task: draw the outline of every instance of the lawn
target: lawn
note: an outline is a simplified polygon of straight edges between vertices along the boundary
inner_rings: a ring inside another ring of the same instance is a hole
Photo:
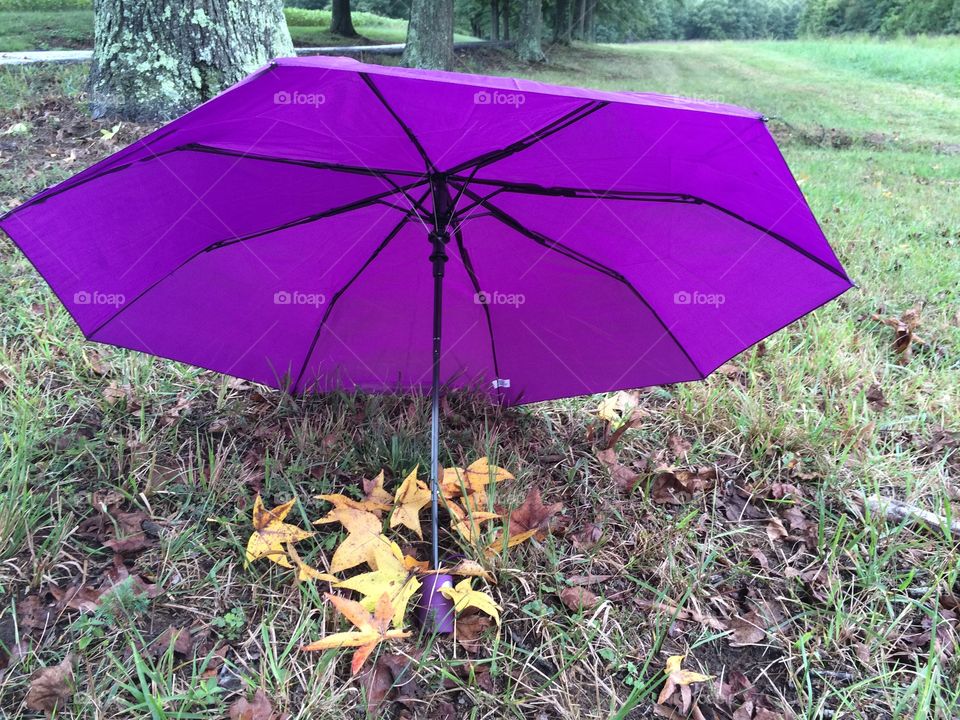
[[[5,11],[0,2],[0,51],[20,51],[66,49],[88,49],[93,47],[93,11],[88,9],[75,9],[80,3],[69,3],[70,9],[21,9]],[[346,38],[329,32],[331,12],[290,8],[284,11],[292,39],[295,47],[379,44],[403,43],[406,38],[406,21],[382,16],[367,12],[355,12],[351,15],[359,38]],[[455,37],[457,42],[467,42],[477,38],[457,33]],[[27,6],[34,7],[30,3],[14,4],[15,7]]]
[[[599,397],[496,410],[464,394],[450,397],[444,409],[443,463],[458,466],[485,455],[517,476],[496,486],[495,504],[511,509],[536,485],[547,503],[563,503],[551,533],[490,559],[503,625],[489,628],[468,648],[453,639],[410,638],[392,649],[419,658],[386,710],[424,718],[606,718],[689,717],[655,706],[668,656],[685,655],[684,668],[715,677],[691,686],[700,717],[742,720],[924,718],[950,720],[960,715],[960,543],[956,534],[863,511],[858,496],[880,493],[952,520],[960,509],[960,47],[956,40],[852,41],[653,44],[552,49],[544,67],[519,66],[503,53],[463,57],[464,70],[529,76],[542,81],[687,95],[746,105],[764,112],[813,209],[858,288],[745,353],[704,382],[640,390],[630,396],[637,421],[613,447],[617,460],[639,478],[632,490],[612,475],[606,446],[615,427],[597,416]],[[0,428],[0,643],[0,707],[7,718],[32,717],[23,704],[32,672],[75,655],[76,690],[62,716],[84,718],[220,718],[239,696],[259,688],[291,719],[363,717],[365,683],[350,679],[347,653],[300,654],[328,622],[323,582],[296,584],[290,572],[265,561],[243,566],[254,496],[260,492],[269,506],[299,497],[289,521],[305,527],[329,507],[312,496],[335,491],[357,496],[360,481],[384,470],[390,490],[429,455],[428,403],[422,398],[342,394],[301,400],[196,369],[87,343],[28,261],[5,239],[0,242]],[[139,137],[150,127],[92,121],[84,115],[83,67],[0,70],[0,210]],[[106,546],[128,512],[142,524],[143,542],[118,562]],[[320,566],[340,537],[329,524],[299,546],[304,559]],[[592,592],[585,609],[559,599],[572,586]],[[172,625],[190,633],[180,648],[163,637]],[[98,600],[79,613],[70,589]],[[903,319],[901,338],[885,320]]]

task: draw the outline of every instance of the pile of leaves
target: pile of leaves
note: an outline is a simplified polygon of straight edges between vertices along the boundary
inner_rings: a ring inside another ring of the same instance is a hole
[[[327,566],[321,569],[304,561],[295,546],[316,533],[285,522],[296,501],[296,497],[268,511],[259,496],[255,500],[252,519],[253,529],[246,548],[247,564],[264,558],[292,571],[296,582],[327,581],[334,589],[353,592],[357,599],[326,592],[325,598],[354,629],[328,635],[301,648],[305,651],[355,648],[350,673],[357,675],[380,642],[408,638],[407,617],[411,600],[422,586],[422,577],[439,573],[459,576],[459,582],[442,585],[439,590],[452,604],[464,642],[475,642],[479,632],[500,621],[499,608],[490,593],[473,587],[473,582],[495,583],[489,564],[506,550],[534,537],[546,535],[550,520],[562,506],[544,506],[537,491],[532,490],[523,504],[509,516],[493,504],[489,488],[497,482],[514,479],[512,474],[483,458],[466,467],[444,468],[439,483],[443,504],[462,552],[475,556],[433,569],[412,550],[405,552],[397,541],[408,542],[410,534],[423,541],[420,515],[431,503],[430,487],[418,477],[418,467],[413,469],[392,493],[385,488],[385,473],[363,483],[363,498],[355,499],[339,493],[316,496],[332,506],[326,515],[313,522],[318,526],[338,523],[345,533],[329,558],[320,554],[318,559]],[[489,620],[479,620],[479,613]]]

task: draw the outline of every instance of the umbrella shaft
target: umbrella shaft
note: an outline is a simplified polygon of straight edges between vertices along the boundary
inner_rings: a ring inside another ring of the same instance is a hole
[[[448,225],[450,220],[451,202],[445,178],[438,175],[431,178],[431,186],[433,197],[433,230],[429,236],[432,248],[430,259],[432,263],[434,283],[433,310],[432,359],[431,410],[431,456],[430,460],[431,516],[431,562],[434,569],[439,568],[439,476],[440,388],[441,339],[442,331],[442,289],[445,264],[447,260],[446,246],[449,241]]]

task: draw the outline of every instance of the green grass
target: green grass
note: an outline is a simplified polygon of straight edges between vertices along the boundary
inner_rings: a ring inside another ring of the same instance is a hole
[[[638,492],[626,497],[595,458],[603,426],[591,413],[598,400],[578,399],[501,412],[465,396],[453,396],[445,419],[445,462],[459,463],[489,452],[518,477],[498,487],[496,501],[510,507],[535,483],[548,501],[563,501],[570,530],[517,549],[495,563],[504,628],[473,657],[443,640],[429,646],[417,671],[423,700],[416,710],[431,718],[442,698],[455,698],[458,717],[652,717],[666,656],[686,653],[685,667],[719,676],[694,692],[706,717],[729,717],[734,711],[717,694],[742,672],[771,709],[790,708],[797,718],[953,720],[960,712],[956,604],[960,591],[958,538],[858,513],[855,494],[880,492],[954,518],[960,509],[960,463],[955,445],[930,445],[940,429],[960,431],[960,102],[957,40],[657,44],[550,51],[551,64],[532,70],[501,56],[465,59],[469,69],[609,88],[670,92],[743,104],[765,112],[810,203],[858,288],[735,360],[738,372],[697,383],[640,391],[645,423],[625,434],[617,449],[621,460],[646,464]],[[262,687],[294,719],[352,717],[360,695],[339,654],[305,657],[294,648],[319,636],[325,617],[320,587],[292,585],[285,570],[241,563],[254,487],[270,501],[300,495],[302,524],[321,513],[313,494],[346,488],[384,468],[392,482],[429,454],[425,399],[339,395],[298,402],[187,367],[86,343],[44,284],[8,241],[0,242],[0,444],[0,641],[15,629],[12,603],[83,577],[100,577],[110,553],[76,529],[94,514],[89,493],[111,489],[158,521],[160,542],[129,563],[165,590],[155,601],[122,594],[93,616],[65,610],[46,631],[29,633],[30,647],[0,675],[0,706],[10,718],[28,717],[21,704],[31,672],[78,652],[78,690],[67,717],[218,717],[245,688]],[[24,122],[27,135],[2,135],[0,205],[7,206],[112,150],[98,123],[82,117],[82,67],[0,70],[0,130]],[[658,505],[647,494],[658,464],[719,467],[719,486],[679,506]],[[894,316],[920,304],[922,347],[903,365],[892,350],[893,331],[870,316]],[[699,620],[753,611],[773,617],[760,643],[734,648],[725,632]],[[573,612],[558,603],[557,594],[574,575],[612,576],[591,588],[605,598],[595,610]],[[151,656],[142,646],[172,624],[192,627],[198,640],[193,656]],[[770,540],[768,523],[792,507],[810,526],[805,542]],[[106,403],[103,390],[111,381],[136,393],[135,406]],[[112,143],[129,143],[148,129],[123,123]],[[879,385],[888,404],[880,409],[866,399],[870,386]],[[327,535],[303,547],[310,561],[320,558]],[[205,673],[226,645],[226,670]],[[678,456],[671,435],[691,443],[686,457]],[[774,495],[785,484],[795,486],[786,500]],[[600,539],[581,532],[593,522]],[[492,686],[476,680],[488,668]]]
[[[56,7],[56,3],[49,3],[49,8],[24,3],[13,3],[11,8],[5,8],[0,3],[0,51],[16,51],[91,48],[93,44],[93,12],[88,9],[65,9]],[[356,11],[352,14],[354,26],[360,37],[347,38],[329,33],[331,11],[289,8],[284,11],[294,45],[298,47],[367,44],[389,44],[406,42],[406,20],[380,16],[373,13]],[[457,33],[454,38],[458,42],[469,42],[477,38]]]
[[[16,11],[0,12],[0,51],[20,51],[88,48],[92,47],[93,19],[92,10],[52,10],[50,11]]]

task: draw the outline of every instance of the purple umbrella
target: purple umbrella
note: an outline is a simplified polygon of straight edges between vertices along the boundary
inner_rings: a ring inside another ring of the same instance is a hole
[[[354,386],[368,391],[429,390],[432,396],[431,479],[433,494],[432,563],[438,568],[437,486],[440,388],[479,387],[499,403],[510,404],[701,379],[731,357],[852,287],[766,127],[763,115],[730,105],[640,93],[574,89],[521,80],[366,65],[344,58],[277,59],[208,103],[6,213],[0,224],[47,280],[88,339],[169,358],[298,393]]]

